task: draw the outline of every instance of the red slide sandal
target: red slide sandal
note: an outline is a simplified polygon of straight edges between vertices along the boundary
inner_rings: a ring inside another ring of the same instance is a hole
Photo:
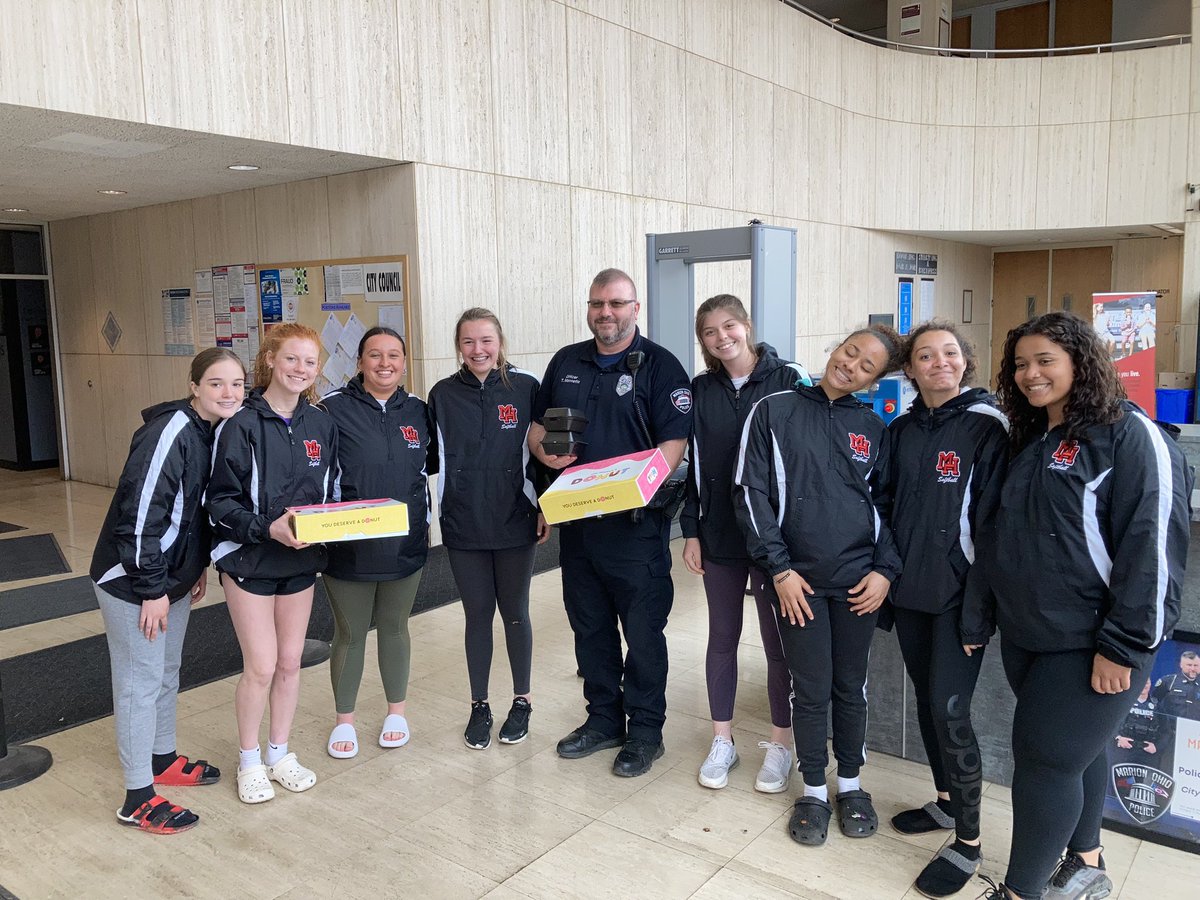
[[[192,827],[198,823],[198,816],[190,811],[171,803],[163,797],[156,795],[141,805],[128,817],[122,816],[119,810],[116,818],[123,825],[137,828],[156,834],[176,834]]]
[[[214,784],[220,780],[220,770],[208,764],[206,760],[190,761],[186,756],[179,756],[168,769],[153,778],[153,783],[157,785],[172,786],[189,786]]]

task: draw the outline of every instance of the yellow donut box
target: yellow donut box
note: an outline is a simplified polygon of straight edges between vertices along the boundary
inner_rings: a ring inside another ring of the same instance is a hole
[[[552,486],[539,498],[541,511],[550,525],[636,509],[647,505],[658,488],[670,476],[670,469],[661,451],[654,449],[563,469]]]
[[[310,505],[290,508],[293,515],[292,526],[296,539],[309,543],[326,543],[408,535],[409,528],[407,504],[393,499],[375,499]]]

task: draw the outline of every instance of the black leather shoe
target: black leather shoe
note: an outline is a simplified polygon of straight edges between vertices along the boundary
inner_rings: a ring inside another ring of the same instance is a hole
[[[662,757],[664,753],[664,746],[662,742],[653,743],[645,740],[630,739],[625,742],[624,746],[614,761],[613,768],[614,775],[625,777],[635,777],[644,774],[650,770],[654,761]]]
[[[575,730],[558,742],[557,747],[557,752],[560,757],[570,759],[582,758],[601,750],[608,749],[620,746],[625,742],[624,736],[609,736],[584,726]]]

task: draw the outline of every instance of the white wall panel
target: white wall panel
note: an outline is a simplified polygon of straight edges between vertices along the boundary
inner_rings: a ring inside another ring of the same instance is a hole
[[[805,220],[810,216],[808,160],[810,130],[809,109],[815,102],[804,95],[776,86],[774,90],[774,125],[772,139],[773,181],[773,208],[776,215]]]
[[[697,56],[689,55],[687,59],[685,92],[686,108],[685,156],[687,165],[687,200],[692,203],[705,203],[718,206],[729,206],[733,204],[732,181],[733,83],[732,70]]]
[[[385,157],[404,158],[404,143],[401,129],[408,97],[400,90],[400,58],[396,52],[397,4],[392,0],[290,0],[283,4],[285,69],[288,101],[288,125],[292,143]]]
[[[685,48],[692,53],[725,66],[732,66],[733,5],[725,0],[687,0],[685,11]]]
[[[974,178],[974,148],[976,129],[951,126],[927,126],[921,130],[921,148],[919,160],[920,181],[919,226],[923,229],[969,230],[972,226],[972,209],[975,191]]]
[[[1041,60],[1039,124],[1050,125],[1108,121],[1110,117],[1112,88],[1112,54],[1093,54],[1077,56],[1045,58]]]
[[[976,73],[975,123],[982,126],[1011,126],[1034,125],[1039,124],[1042,68],[1040,58],[1022,59],[989,59],[975,61]]]
[[[1105,224],[1110,125],[1105,123],[1049,126],[1039,129],[1037,210],[1036,228],[1061,228],[1097,226]]]
[[[145,93],[146,121],[156,124],[275,141],[288,133],[288,100],[284,61],[288,52],[284,35],[282,3],[275,0],[247,4],[238,0],[215,0],[203,3],[180,3],[173,0],[139,0],[137,10],[141,31],[141,67]]]
[[[1111,125],[1109,149],[1107,225],[1171,222],[1182,220],[1188,199],[1186,188],[1186,152],[1188,137],[1188,116],[1179,115],[1154,118],[1114,121]]]
[[[631,81],[632,150],[631,178],[633,195],[678,200],[686,199],[687,165],[681,145],[688,135],[685,90],[688,54],[675,47],[635,34],[630,39],[631,66],[636,75]]]
[[[1174,45],[1131,52],[1112,53],[1112,77],[1111,118],[1115,120],[1131,118],[1145,118],[1188,112],[1190,71],[1192,53],[1190,45]]]
[[[631,186],[631,90],[629,56],[630,32],[607,22],[569,9],[567,14],[571,184],[592,188],[628,192]]]
[[[773,27],[778,0],[739,0],[732,18],[732,53],[729,63],[733,68],[767,81],[772,80],[774,67],[773,50]]]
[[[493,170],[493,140],[489,0],[405,0],[399,3],[398,38],[406,147],[411,147],[414,159],[484,171]]]
[[[1006,128],[980,127],[975,129],[974,175],[971,184],[974,227],[996,230],[1035,228],[1038,184],[1038,154],[1039,128],[1032,126]]]
[[[496,164],[497,173],[564,183],[569,181],[569,134],[565,10],[561,5],[536,0],[491,0],[492,87],[495,118]]]
[[[773,208],[773,167],[772,150],[774,89],[770,83],[735,71],[733,78],[733,92],[732,205],[749,209],[761,215],[769,215]]]
[[[686,37],[686,7],[689,0],[628,0],[629,12],[629,26],[633,31],[679,48],[684,48]]]

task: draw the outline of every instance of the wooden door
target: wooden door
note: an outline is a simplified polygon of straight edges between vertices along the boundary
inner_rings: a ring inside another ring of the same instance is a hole
[[[1090,322],[1092,315],[1091,294],[1112,291],[1112,260],[1113,250],[1111,246],[1059,249],[1052,250],[1051,269],[1050,309],[1071,311]]]
[[[1050,256],[1050,250],[995,253],[993,258],[992,319],[991,337],[992,385],[994,389],[1004,343],[1009,331],[1034,316],[1048,311]]]
[[[995,49],[1037,49],[1050,47],[1050,3],[1046,1],[1022,6],[997,10],[995,16]]]
[[[971,49],[971,39],[972,17],[968,15],[957,17],[952,20],[951,43],[951,47],[955,49]]]
[[[1068,47],[1110,43],[1112,39],[1113,0],[1057,0],[1055,8],[1054,31],[1054,47]]]

